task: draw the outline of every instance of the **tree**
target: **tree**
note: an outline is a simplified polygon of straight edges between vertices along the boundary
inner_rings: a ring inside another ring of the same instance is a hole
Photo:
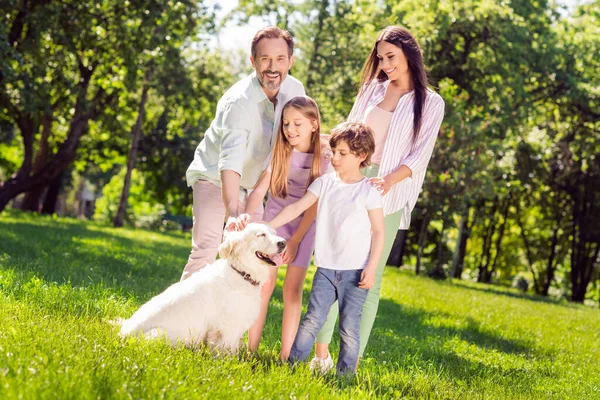
[[[89,122],[97,119],[109,108],[115,105],[119,94],[124,88],[124,79],[137,54],[145,49],[135,48],[137,35],[147,26],[156,25],[155,14],[146,11],[165,7],[164,2],[112,1],[101,3],[86,1],[71,3],[47,1],[22,0],[14,3],[14,8],[3,15],[1,38],[3,54],[11,61],[1,63],[2,85],[0,89],[0,119],[9,121],[17,127],[21,136],[24,156],[19,170],[11,177],[0,184],[0,211],[16,195],[44,186],[61,174],[75,160],[81,139],[89,132]],[[194,17],[197,4],[168,2],[169,9],[178,9],[181,20]],[[36,142],[36,135],[43,121],[51,128],[42,137],[41,142]],[[37,146],[39,163],[34,166],[34,153]]]
[[[186,40],[193,35],[200,20],[200,14],[193,19],[182,19],[182,12],[185,16],[188,10],[194,10],[195,2],[178,2],[174,7],[165,9],[158,4],[152,9],[148,9],[148,14],[157,14],[150,19],[156,22],[145,29],[140,28],[134,44],[138,48],[152,50],[139,53],[128,70],[129,74],[135,77],[131,79],[133,87],[127,89],[135,90],[138,83],[138,77],[142,76],[141,92],[137,106],[137,117],[131,129],[131,144],[127,159],[127,165],[122,192],[119,203],[117,212],[113,221],[115,227],[122,227],[126,213],[129,189],[131,182],[131,174],[136,162],[139,144],[143,134],[143,127],[146,111],[146,104],[151,86],[156,86],[159,82],[153,81],[156,70],[169,69],[171,64],[180,64],[181,54],[181,48]],[[162,79],[174,80],[178,77],[162,73],[160,75]],[[214,19],[214,15],[205,17],[206,21]],[[180,73],[186,74],[186,70],[179,70]]]

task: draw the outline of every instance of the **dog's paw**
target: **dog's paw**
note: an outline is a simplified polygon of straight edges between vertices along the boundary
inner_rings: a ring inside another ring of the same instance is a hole
[[[118,318],[108,320],[104,320],[104,321],[113,326],[117,327],[121,327],[123,324],[124,319],[119,317],[116,317]]]

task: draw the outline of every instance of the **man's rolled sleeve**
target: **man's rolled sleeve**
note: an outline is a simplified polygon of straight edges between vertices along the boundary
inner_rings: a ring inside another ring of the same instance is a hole
[[[219,129],[221,132],[221,141],[218,164],[218,168],[219,172],[226,170],[233,170],[241,176],[243,168],[249,133],[247,126],[248,117],[245,112],[241,107],[236,106],[235,101],[225,105],[221,113],[221,117],[219,123]]]

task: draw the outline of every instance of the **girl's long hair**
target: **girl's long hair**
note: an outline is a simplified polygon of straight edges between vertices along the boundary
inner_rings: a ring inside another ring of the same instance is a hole
[[[359,91],[364,90],[371,82],[375,77],[380,83],[388,79],[387,74],[379,68],[379,61],[377,57],[377,46],[381,41],[385,41],[398,47],[402,50],[407,60],[409,70],[414,88],[414,99],[413,112],[414,116],[413,123],[413,144],[418,136],[421,125],[423,109],[427,93],[428,81],[421,50],[415,38],[407,29],[397,26],[387,26],[379,35],[362,69],[360,87]]]
[[[321,123],[319,110],[316,102],[311,98],[307,96],[296,96],[290,100],[284,105],[277,137],[272,153],[271,162],[271,169],[270,192],[272,196],[284,198],[288,196],[288,178],[291,154],[293,149],[285,136],[283,129],[283,113],[288,108],[293,108],[310,120],[317,120],[317,129],[312,133],[311,140],[311,148],[313,155],[313,159],[307,184],[307,187],[317,178],[321,175],[321,144],[320,131]]]

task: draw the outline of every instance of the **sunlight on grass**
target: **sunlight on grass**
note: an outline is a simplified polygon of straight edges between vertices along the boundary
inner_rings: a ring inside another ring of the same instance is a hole
[[[143,302],[178,280],[189,251],[189,236],[110,227],[69,219],[38,217],[16,212],[0,213],[0,390],[3,398],[332,398],[528,398],[583,399],[600,398],[600,311],[586,307],[553,302],[499,288],[461,281],[441,282],[414,276],[412,271],[386,270],[380,307],[373,334],[356,378],[349,381],[329,376],[321,377],[311,374],[305,364],[292,368],[278,360],[280,327],[283,305],[281,290],[285,269],[279,271],[279,281],[272,301],[261,350],[254,356],[217,357],[206,350],[175,349],[160,340],[120,339],[109,319],[129,316]],[[303,298],[306,305],[314,269],[310,268]],[[335,338],[331,351],[335,358],[340,341]]]

